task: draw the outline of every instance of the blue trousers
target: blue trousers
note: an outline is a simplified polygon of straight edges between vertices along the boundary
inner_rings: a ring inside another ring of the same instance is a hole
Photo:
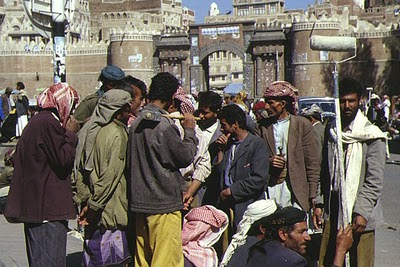
[[[64,267],[66,266],[66,255],[67,233],[67,221],[53,221],[55,222],[39,223],[24,223],[24,227],[26,247],[29,265],[31,267],[41,267],[45,266]]]

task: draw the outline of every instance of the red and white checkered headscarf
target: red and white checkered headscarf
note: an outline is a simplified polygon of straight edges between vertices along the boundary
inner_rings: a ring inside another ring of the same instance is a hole
[[[184,113],[189,113],[193,114],[195,111],[195,109],[193,105],[191,100],[184,91],[182,87],[179,87],[177,91],[174,95],[174,99],[175,98],[181,101],[180,108],[183,114]]]
[[[79,96],[76,90],[70,86],[66,83],[57,83],[47,88],[38,96],[37,100],[37,104],[39,108],[45,109],[54,108],[57,110],[61,124],[65,128],[67,122],[71,113],[78,103],[79,101]]]
[[[197,267],[201,267],[218,266],[218,257],[212,245],[216,243],[228,225],[229,220],[227,216],[223,211],[219,210],[212,206],[206,205],[190,210],[188,214],[184,218],[184,222],[182,232],[182,243],[184,256]]]
[[[266,88],[266,89],[264,93],[264,98],[273,98],[288,97],[292,98],[292,103],[289,103],[293,106],[293,110],[297,115],[297,97],[298,89],[288,82],[284,81],[276,81],[272,83]]]

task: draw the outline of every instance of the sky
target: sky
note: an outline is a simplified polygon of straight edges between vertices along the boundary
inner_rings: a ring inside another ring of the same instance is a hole
[[[233,0],[182,0],[183,5],[195,11],[196,23],[201,23],[204,21],[204,17],[208,15],[211,3],[214,2],[217,4],[221,14],[225,14],[233,9],[232,6]],[[308,4],[314,4],[316,0],[285,0],[286,9],[306,8]]]

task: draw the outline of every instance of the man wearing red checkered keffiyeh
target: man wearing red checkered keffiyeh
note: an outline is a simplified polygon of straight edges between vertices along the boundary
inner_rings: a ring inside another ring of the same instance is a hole
[[[223,211],[219,210],[212,206],[206,205],[191,210],[184,218],[184,222],[182,232],[182,243],[184,256],[190,263],[197,267],[218,267],[218,261],[217,254],[212,245],[216,243],[228,225],[229,220],[227,216]]]
[[[180,111],[183,113],[189,113],[193,114],[195,110],[195,109],[191,100],[185,92],[182,87],[179,87],[177,91],[174,95],[174,99],[176,99],[180,101]]]
[[[57,111],[59,120],[64,129],[68,120],[72,112],[75,108],[79,101],[79,97],[77,91],[66,83],[59,83],[53,85],[46,89],[38,96],[37,100],[37,104],[39,108],[44,109],[54,109]]]
[[[78,93],[66,83],[60,83],[51,86],[43,91],[38,98],[38,105],[41,109],[38,114],[32,117],[24,129],[16,147],[13,162],[15,167],[8,197],[7,206],[4,212],[6,218],[10,221],[24,223],[24,230],[29,266],[66,266],[67,220],[76,219],[76,211],[72,200],[71,177],[72,169],[75,157],[75,150],[78,140],[76,133],[79,129],[79,123],[70,115],[78,100]]]

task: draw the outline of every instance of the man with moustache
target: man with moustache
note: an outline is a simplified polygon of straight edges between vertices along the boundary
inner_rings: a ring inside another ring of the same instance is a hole
[[[358,108],[362,93],[362,87],[359,82],[351,78],[344,78],[339,83],[339,90],[343,154],[343,158],[338,157],[337,132],[335,122],[327,126],[323,155],[321,177],[321,186],[324,199],[324,211],[325,225],[320,255],[320,266],[329,266],[333,260],[332,252],[335,246],[335,239],[338,226],[343,226],[342,218],[346,217],[351,221],[355,239],[353,246],[350,251],[350,266],[374,266],[375,227],[377,211],[381,207],[378,201],[382,193],[385,165],[387,153],[386,146],[386,137],[377,126],[373,125],[362,113]],[[338,167],[340,163],[344,165],[344,177],[342,177]]]
[[[250,248],[249,258],[246,266],[251,267],[307,267],[307,262],[303,255],[305,255],[308,242],[310,241],[310,237],[307,232],[307,216],[306,212],[293,207],[288,207],[279,209],[272,214],[260,220],[259,223],[264,229],[265,238]],[[345,255],[347,251],[351,246],[353,241],[352,234],[352,230],[349,225],[346,229],[340,228],[337,237],[337,248],[335,252],[335,258],[332,267],[342,267]]]
[[[219,150],[218,146],[215,142],[221,134],[220,128],[220,124],[217,117],[217,112],[221,109],[223,101],[220,95],[212,91],[207,91],[199,94],[198,101],[199,107],[197,112],[198,112],[200,119],[197,123],[202,132],[208,146],[208,150],[211,160],[216,157]],[[210,205],[216,205],[218,194],[217,190],[218,186],[219,178],[212,166],[211,172],[202,187],[198,190],[197,194],[192,203],[193,206]]]
[[[267,190],[268,198],[276,201],[277,205],[282,207],[293,206],[306,211],[314,207],[320,170],[320,162],[317,151],[317,147],[313,128],[310,122],[306,119],[296,115],[296,87],[285,81],[276,81],[269,85],[266,89],[264,96],[269,117],[259,123],[257,134],[267,142],[270,155],[269,164],[269,170],[270,178]],[[314,210],[315,218],[315,225],[317,228],[321,220],[322,211],[319,207]]]
[[[236,232],[236,228],[241,220],[248,205],[260,199],[264,198],[264,194],[268,179],[268,163],[269,153],[265,142],[260,138],[248,132],[246,128],[246,114],[238,105],[227,105],[217,114],[220,121],[222,134],[216,142],[219,146],[219,151],[213,163],[217,169],[220,176],[218,188],[219,194],[219,199],[217,206],[231,216],[230,221],[234,222],[228,228],[228,240]]]

